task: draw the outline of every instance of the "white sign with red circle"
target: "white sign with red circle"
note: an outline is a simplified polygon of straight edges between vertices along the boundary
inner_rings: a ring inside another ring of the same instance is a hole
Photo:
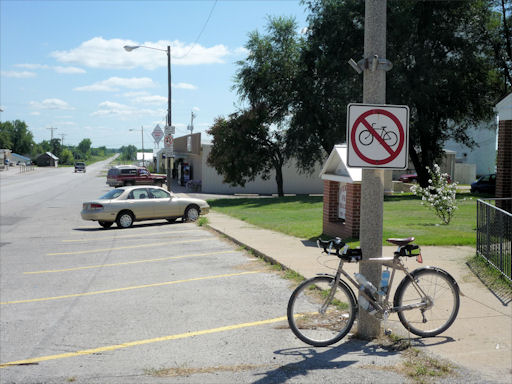
[[[349,104],[347,110],[347,141],[348,145],[347,162],[349,167],[366,168],[406,169],[408,164],[409,115],[409,110],[408,106],[392,105]]]
[[[171,147],[173,143],[173,139],[172,135],[166,135],[164,138],[164,144],[165,148],[169,148]]]

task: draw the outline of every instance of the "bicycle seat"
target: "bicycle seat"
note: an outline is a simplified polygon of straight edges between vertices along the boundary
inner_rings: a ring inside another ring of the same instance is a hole
[[[386,241],[390,243],[394,244],[398,246],[402,246],[406,245],[415,240],[415,238],[413,237],[409,237],[407,238],[388,238]]]

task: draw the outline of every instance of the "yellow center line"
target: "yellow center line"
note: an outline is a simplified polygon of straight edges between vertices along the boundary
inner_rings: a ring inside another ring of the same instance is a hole
[[[31,275],[36,274],[41,274],[63,272],[75,271],[82,270],[98,268],[110,267],[143,263],[156,262],[169,260],[186,258],[193,257],[197,257],[222,254],[233,253],[238,251],[228,251],[223,251],[204,253],[184,255],[168,257],[160,258],[148,259],[132,261],[114,263],[106,264],[85,266],[51,270],[31,271],[27,272],[23,272],[23,274]]]
[[[250,271],[246,272],[200,277],[188,279],[143,285],[133,286],[111,289],[96,291],[50,297],[34,299],[17,300],[15,301],[0,302],[0,305],[18,304],[25,303],[29,303],[47,301],[64,299],[76,297],[88,296],[109,293],[119,292],[138,289],[164,286],[189,282],[213,279],[237,276],[259,273],[262,271]]]
[[[165,245],[189,243],[206,241],[210,239],[197,239],[195,240],[176,241],[166,242],[152,243],[148,244],[136,245],[117,247],[105,248],[88,250],[80,251],[62,252],[54,253],[48,253],[45,255],[50,256],[75,255],[83,254],[87,254],[99,252],[107,252],[111,251],[131,249],[142,248],[156,247]]]
[[[128,235],[110,236],[103,236],[97,237],[93,239],[65,239],[60,241],[65,243],[80,242],[94,242],[98,240],[122,239],[139,237],[143,237],[163,235],[162,236],[182,233],[191,232],[195,230],[179,230],[181,231],[167,232],[140,233]]]
[[[222,332],[231,331],[244,328],[271,324],[286,320],[285,316],[265,320],[243,323],[231,325],[215,328],[183,333],[148,339],[133,341],[120,344],[101,347],[92,349],[88,349],[65,353],[45,356],[9,362],[0,364],[0,368],[5,368],[11,366],[33,364],[45,361],[61,359],[92,354],[99,353],[148,344],[166,341],[182,339],[198,336]]]

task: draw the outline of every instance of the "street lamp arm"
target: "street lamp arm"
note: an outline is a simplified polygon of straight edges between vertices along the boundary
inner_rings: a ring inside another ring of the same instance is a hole
[[[130,52],[138,48],[144,48],[156,50],[164,52],[168,52],[167,51],[166,49],[163,49],[152,47],[141,45],[133,46],[129,46],[127,45],[123,47],[127,52]]]

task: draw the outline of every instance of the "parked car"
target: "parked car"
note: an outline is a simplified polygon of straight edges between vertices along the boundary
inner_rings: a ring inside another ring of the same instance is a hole
[[[85,162],[75,162],[74,167],[74,172],[86,172],[86,167]]]
[[[144,167],[125,165],[123,166],[116,166],[110,169],[107,174],[107,184],[112,187],[132,185],[155,185],[162,186],[166,181],[166,175],[152,174]]]
[[[414,174],[404,174],[400,176],[399,181],[406,183],[417,183],[418,181],[418,176],[415,172]],[[452,181],[450,175],[448,175],[447,178],[448,183],[451,183]]]
[[[403,174],[399,177],[399,181],[406,183],[416,183],[418,178],[417,174]]]
[[[98,199],[84,202],[81,217],[85,220],[97,221],[103,228],[109,228],[116,221],[118,228],[129,228],[135,221],[161,219],[165,219],[171,223],[180,218],[184,221],[192,222],[197,220],[200,215],[208,214],[210,207],[205,201],[200,199],[179,197],[160,187],[154,186],[131,186],[117,188],[110,191]]]
[[[496,190],[496,174],[488,174],[483,176],[482,176],[476,181],[471,184],[471,193],[480,193],[495,194]]]

